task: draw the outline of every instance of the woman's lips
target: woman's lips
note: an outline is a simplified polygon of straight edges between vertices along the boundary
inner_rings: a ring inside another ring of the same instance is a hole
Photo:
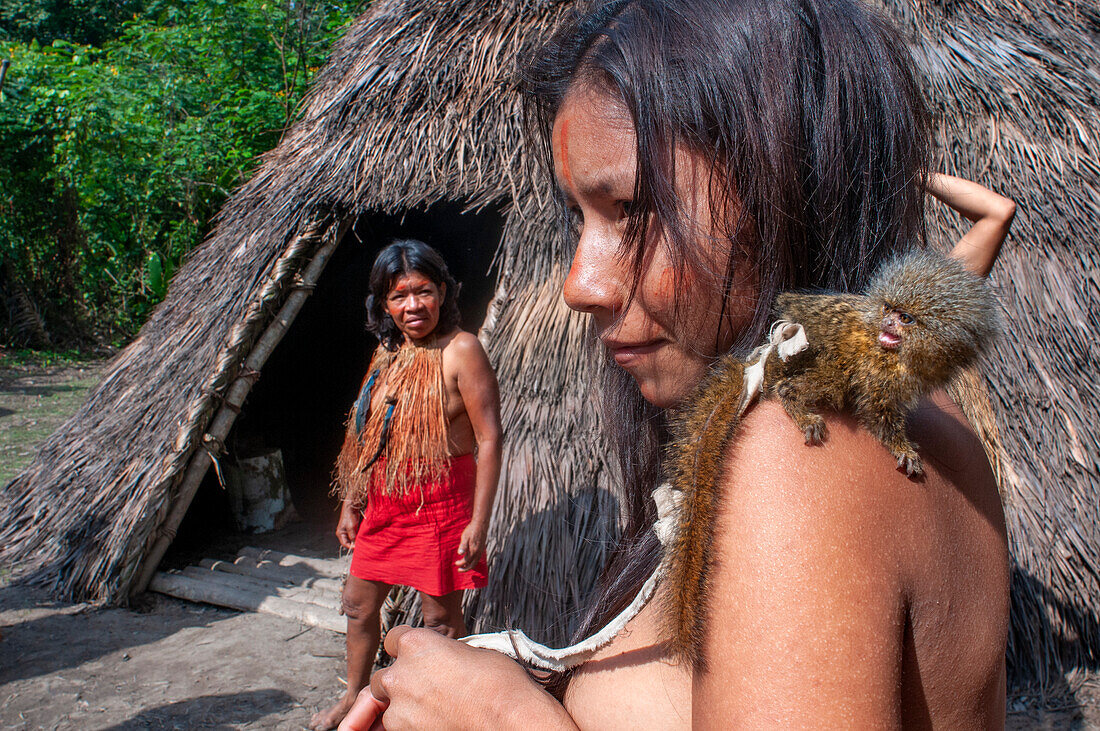
[[[639,343],[623,343],[612,341],[604,342],[616,363],[622,367],[626,367],[655,352],[663,345],[664,341],[656,340]]]

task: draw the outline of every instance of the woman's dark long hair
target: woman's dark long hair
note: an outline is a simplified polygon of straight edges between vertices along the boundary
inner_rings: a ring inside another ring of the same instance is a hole
[[[735,277],[751,271],[759,297],[750,325],[739,333],[733,349],[743,350],[762,341],[776,293],[790,288],[862,289],[879,263],[908,245],[924,244],[922,187],[929,157],[929,120],[905,44],[891,24],[856,0],[613,0],[574,14],[520,72],[529,125],[547,167],[552,169],[551,134],[554,119],[570,90],[580,86],[605,92],[622,103],[631,116],[637,138],[637,176],[623,253],[633,259],[636,283],[644,265],[647,244],[662,234],[677,272],[698,275],[729,293]],[[629,517],[620,547],[608,566],[606,586],[577,633],[584,636],[623,607],[655,565],[660,548],[649,529],[655,514],[649,495],[659,478],[663,423],[661,411],[643,400],[629,375],[613,365],[605,369],[605,423],[619,459]],[[709,163],[709,192],[714,228],[728,245],[724,272],[708,271],[699,245],[674,188],[677,147]],[[567,678],[550,685],[560,693]]]
[[[367,317],[367,330],[376,336],[385,348],[392,351],[400,347],[404,337],[387,311],[385,305],[387,296],[399,277],[414,272],[419,273],[444,290],[444,297],[440,307],[440,316],[435,333],[448,334],[460,324],[460,314],[457,303],[460,286],[451,275],[443,258],[435,249],[423,242],[413,239],[396,240],[378,253],[372,267],[369,283],[369,292],[366,299]]]

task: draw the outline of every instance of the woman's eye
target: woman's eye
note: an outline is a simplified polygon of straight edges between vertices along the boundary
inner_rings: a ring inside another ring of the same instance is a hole
[[[628,218],[632,216],[634,212],[634,202],[629,200],[618,201],[622,216]]]

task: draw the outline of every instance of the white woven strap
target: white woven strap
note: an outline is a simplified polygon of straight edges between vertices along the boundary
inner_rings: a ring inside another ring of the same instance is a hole
[[[632,602],[604,627],[583,641],[567,647],[556,649],[534,642],[523,631],[513,630],[468,636],[459,640],[475,647],[495,650],[537,668],[553,671],[563,671],[586,662],[596,652],[609,644],[650,601],[666,572],[668,559],[664,556],[654,572],[646,581]],[[677,515],[683,495],[664,482],[652,493],[657,507],[658,517],[653,529],[663,546],[667,546],[675,534]]]
[[[806,349],[809,344],[802,324],[781,320],[773,324],[770,331],[768,342],[754,350],[747,360],[744,375],[744,382],[740,410],[742,414],[760,394],[763,387],[765,362],[774,349],[780,360],[784,361]]]

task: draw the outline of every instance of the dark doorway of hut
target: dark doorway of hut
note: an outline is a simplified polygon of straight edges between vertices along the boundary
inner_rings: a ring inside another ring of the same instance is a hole
[[[365,329],[365,302],[371,265],[379,250],[398,238],[419,238],[439,250],[461,286],[459,302],[464,330],[478,332],[496,288],[490,268],[504,229],[499,206],[470,211],[460,202],[443,202],[393,215],[369,214],[358,218],[339,244],[311,296],[266,364],[226,442],[227,454],[219,460],[221,469],[208,471],[152,584],[154,590],[193,600],[290,616],[307,623],[343,631],[344,620],[337,615],[341,578],[346,565],[334,536],[339,504],[330,492],[333,466],[343,438],[345,419],[377,342]],[[286,508],[248,517],[248,504],[242,504],[240,480],[252,469],[276,473],[275,480],[285,480]],[[218,471],[229,488],[219,482]]]

